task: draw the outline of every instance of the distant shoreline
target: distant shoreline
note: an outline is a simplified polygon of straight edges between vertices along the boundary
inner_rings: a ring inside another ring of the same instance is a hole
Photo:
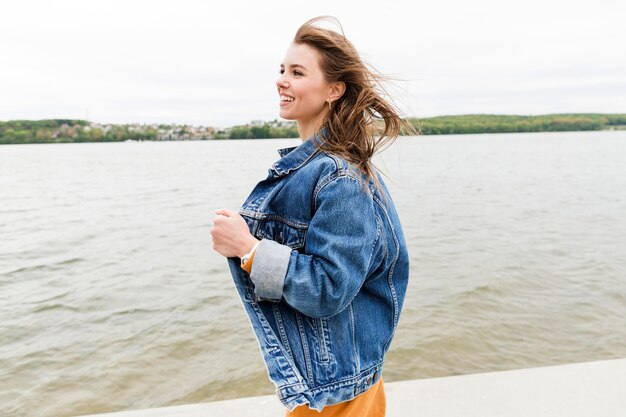
[[[244,139],[299,138],[296,122],[275,120],[270,122],[254,121],[249,124],[223,128],[171,124],[103,124],[84,120],[64,119],[49,119],[47,120],[16,120],[0,122],[0,144],[62,143],[107,142],[142,141],[220,140]],[[572,114],[551,114],[532,116],[479,114],[443,116],[407,119],[423,135],[534,132],[626,130],[626,114],[574,113]]]

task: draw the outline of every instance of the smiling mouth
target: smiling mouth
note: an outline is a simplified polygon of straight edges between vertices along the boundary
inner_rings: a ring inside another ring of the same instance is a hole
[[[288,96],[281,96],[279,101],[279,105],[282,106],[286,106],[289,104],[293,103],[295,100],[296,99]]]

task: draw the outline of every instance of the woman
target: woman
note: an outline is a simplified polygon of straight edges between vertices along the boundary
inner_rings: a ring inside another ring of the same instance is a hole
[[[397,138],[404,123],[393,106],[382,98],[379,81],[383,79],[363,64],[355,48],[342,34],[315,26],[315,22],[326,17],[317,17],[301,26],[286,53],[276,85],[280,101],[280,118],[296,120],[302,142],[299,146],[279,149],[280,159],[270,168],[266,179],[258,183],[238,212],[225,209],[218,210],[211,232],[214,250],[227,257],[234,281],[259,343],[270,379],[274,382],[278,396],[287,409],[287,416],[324,415],[359,416],[384,416],[385,396],[382,378],[383,361],[397,326],[408,281],[409,260],[401,224],[385,184],[371,162],[372,156],[385,144]]]

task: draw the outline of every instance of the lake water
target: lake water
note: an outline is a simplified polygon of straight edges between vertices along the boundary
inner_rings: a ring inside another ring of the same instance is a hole
[[[62,416],[166,406],[273,393],[258,347],[232,282],[225,259],[212,250],[209,232],[215,208],[237,209],[277,157],[276,148],[298,145],[299,140],[266,140],[30,145],[0,146],[0,416]],[[457,135],[401,138],[375,162],[392,179],[387,181],[403,223],[411,257],[410,283],[400,324],[384,368],[386,382],[614,358],[626,357],[626,131]]]

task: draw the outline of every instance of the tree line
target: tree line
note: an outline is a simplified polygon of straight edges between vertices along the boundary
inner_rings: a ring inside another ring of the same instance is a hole
[[[589,114],[554,114],[533,116],[480,114],[451,116],[440,116],[421,119],[410,118],[411,123],[424,135],[453,134],[484,133],[536,132],[547,131],[580,131],[599,130],[626,129],[626,114]]]
[[[157,140],[157,130],[153,128],[147,128],[138,130],[132,125],[106,125],[106,127],[92,127],[91,123],[85,120],[63,119],[51,119],[49,120],[17,120],[5,122],[0,122],[0,144],[31,143],[63,143],[86,142],[106,142],[123,141],[128,139],[143,140]]]
[[[295,122],[280,122],[276,121],[237,126],[220,130],[209,127],[198,127],[167,125],[100,125],[83,120],[65,119],[53,119],[49,120],[17,120],[4,122],[0,121],[0,144],[35,143],[92,142],[108,142],[129,140],[175,140],[294,138],[300,137]],[[485,133],[537,132],[546,131],[577,131],[626,129],[626,114],[581,113],[583,114],[554,114],[533,116],[478,114],[441,116],[425,118],[412,118],[406,119],[423,135]],[[401,134],[407,134],[406,130]]]

